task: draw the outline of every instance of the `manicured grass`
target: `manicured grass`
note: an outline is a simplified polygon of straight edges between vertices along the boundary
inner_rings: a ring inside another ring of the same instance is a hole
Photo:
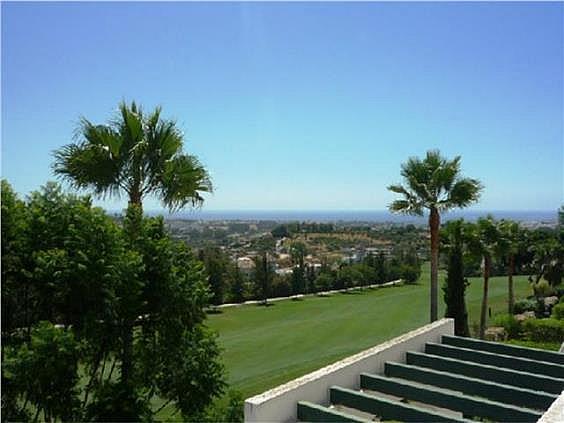
[[[261,392],[328,364],[416,328],[428,322],[429,316],[429,280],[428,265],[417,285],[412,285],[379,289],[347,294],[336,294],[329,297],[309,297],[300,301],[281,301],[270,307],[248,306],[226,309],[222,313],[209,316],[208,325],[218,331],[220,342],[224,349],[224,361],[229,374],[231,387],[240,391],[247,397]],[[489,302],[493,315],[506,310],[507,280],[504,276],[490,279]],[[471,323],[478,323],[482,291],[482,282],[480,278],[472,278],[468,290],[467,301]],[[529,288],[525,276],[514,277],[517,297],[523,297],[529,294]],[[444,312],[441,290],[441,316]],[[440,282],[445,279],[441,274]]]

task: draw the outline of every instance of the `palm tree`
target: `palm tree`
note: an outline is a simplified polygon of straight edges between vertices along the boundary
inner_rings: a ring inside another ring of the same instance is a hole
[[[174,121],[162,118],[160,106],[147,115],[134,101],[129,105],[122,101],[117,116],[105,125],[95,124],[82,117],[76,130],[76,142],[62,147],[54,153],[55,160],[53,166],[55,174],[70,182],[75,188],[92,190],[94,194],[101,196],[118,196],[123,193],[127,195],[130,206],[137,206],[142,212],[142,200],[149,195],[157,196],[170,211],[178,210],[188,205],[197,207],[203,203],[202,193],[212,192],[212,185],[207,170],[202,166],[196,157],[182,152],[184,137]]]
[[[196,157],[182,152],[184,137],[174,121],[161,118],[161,107],[146,115],[134,101],[129,105],[123,102],[119,104],[119,112],[107,125],[97,125],[82,117],[76,130],[75,143],[69,144],[55,151],[53,168],[56,175],[70,182],[75,188],[91,190],[97,196],[118,196],[125,192],[129,200],[124,228],[133,244],[140,231],[143,212],[142,201],[147,195],[155,195],[171,211],[188,206],[200,206],[203,202],[202,193],[213,191],[208,171],[201,165]],[[123,341],[121,357],[121,380],[125,385],[129,383],[132,371],[133,335],[134,318],[122,323]]]
[[[478,200],[482,187],[481,183],[475,179],[461,177],[460,163],[461,157],[457,156],[452,161],[442,157],[438,150],[427,151],[426,157],[422,160],[412,156],[402,167],[401,174],[405,181],[405,185],[392,185],[387,188],[392,191],[403,195],[403,199],[393,201],[389,207],[392,212],[423,216],[425,209],[429,210],[429,222],[431,242],[431,270],[430,317],[432,322],[438,319],[438,266],[440,214],[451,209],[467,207]]]
[[[498,245],[500,249],[499,255],[506,258],[507,262],[508,288],[508,313],[513,315],[514,297],[514,293],[513,276],[515,272],[515,257],[523,248],[522,238],[523,232],[518,222],[507,220],[501,220],[498,225],[498,228],[500,236]]]
[[[483,292],[480,317],[479,335],[480,339],[484,339],[487,320],[488,297],[489,289],[489,280],[491,272],[491,267],[493,258],[499,250],[499,239],[500,237],[497,225],[492,216],[488,216],[485,218],[479,218],[474,225],[469,226],[467,237],[469,249],[474,255],[482,258],[483,288]]]

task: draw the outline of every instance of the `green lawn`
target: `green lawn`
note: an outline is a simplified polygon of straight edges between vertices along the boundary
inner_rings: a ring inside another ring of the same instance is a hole
[[[209,315],[209,325],[218,331],[220,342],[224,349],[224,361],[229,373],[229,381],[232,387],[242,392],[245,397],[256,394],[340,359],[418,327],[428,322],[429,308],[429,282],[428,265],[418,285],[385,288],[347,294],[336,294],[329,297],[312,297],[299,301],[281,301],[267,308],[256,305],[225,309],[222,314]],[[506,311],[507,278],[491,278],[489,299],[493,314]],[[482,289],[481,278],[472,278],[467,297],[471,324],[478,321]],[[523,297],[529,294],[529,288],[525,276],[515,277],[516,297]],[[442,303],[440,313],[445,311]],[[441,275],[441,283],[445,278]]]

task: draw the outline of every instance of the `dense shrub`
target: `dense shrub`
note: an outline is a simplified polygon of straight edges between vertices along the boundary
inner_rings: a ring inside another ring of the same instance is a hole
[[[40,322],[32,328],[30,342],[16,347],[8,347],[2,364],[3,392],[7,384],[12,392],[2,398],[3,405],[9,403],[11,409],[16,410],[21,403],[22,398],[26,398],[25,403],[29,402],[34,405],[37,410],[35,420],[41,412],[46,419],[76,420],[80,402],[77,385],[78,381],[78,363],[80,352],[80,345],[75,338],[74,334],[69,330],[55,327],[51,322]],[[17,414],[22,417],[21,412],[26,411],[24,406]]]
[[[535,311],[537,308],[537,300],[523,299],[515,302],[513,310],[515,315],[516,314],[521,314],[527,311]]]
[[[274,278],[272,285],[272,297],[286,297],[292,295],[292,288],[291,283],[288,277],[282,276],[278,276]]]
[[[521,323],[512,315],[506,314],[502,314],[495,317],[494,321],[496,326],[500,326],[504,328],[507,334],[510,339],[517,338],[521,335]]]
[[[546,319],[531,319],[523,321],[523,328],[527,338],[533,341],[558,342],[564,341],[564,320],[559,320],[552,318]]]
[[[552,309],[552,317],[556,319],[560,320],[564,319],[564,303],[561,302],[561,303],[554,305]]]
[[[551,286],[549,282],[545,280],[542,280],[537,283],[533,285],[533,289],[535,296],[540,297],[545,297],[549,296],[554,295],[555,292],[553,287]]]
[[[41,191],[32,193],[26,202],[16,201],[8,189],[2,193],[2,215],[19,228],[18,233],[2,232],[2,245],[8,243],[12,248],[2,250],[2,263],[8,264],[2,271],[2,356],[2,421],[38,420],[39,416],[47,421],[112,420],[153,420],[151,402],[156,396],[173,403],[185,418],[199,415],[225,387],[219,347],[215,335],[204,326],[205,311],[210,295],[204,269],[185,244],[172,240],[166,231],[162,218],[142,218],[140,208],[130,207],[121,228],[100,209],[93,208],[89,198],[65,194],[58,185],[48,184]],[[85,383],[78,383],[84,373]]]

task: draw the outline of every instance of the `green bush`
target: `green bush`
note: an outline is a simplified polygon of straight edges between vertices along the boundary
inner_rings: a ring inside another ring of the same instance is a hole
[[[554,305],[552,309],[552,317],[555,319],[561,320],[564,319],[564,303],[561,303]]]
[[[564,320],[559,320],[552,318],[545,319],[533,319],[525,320],[522,325],[527,338],[533,341],[556,342],[560,342],[564,341]]]
[[[527,311],[535,311],[537,307],[537,300],[522,299],[515,302],[513,309],[514,314],[521,314]]]
[[[506,314],[496,315],[494,322],[496,326],[500,326],[504,328],[507,334],[510,339],[517,338],[521,335],[521,323],[512,315]]]
[[[535,296],[540,297],[545,297],[549,296],[554,295],[555,291],[553,287],[551,286],[549,282],[543,279],[536,284],[533,284],[533,289]]]

